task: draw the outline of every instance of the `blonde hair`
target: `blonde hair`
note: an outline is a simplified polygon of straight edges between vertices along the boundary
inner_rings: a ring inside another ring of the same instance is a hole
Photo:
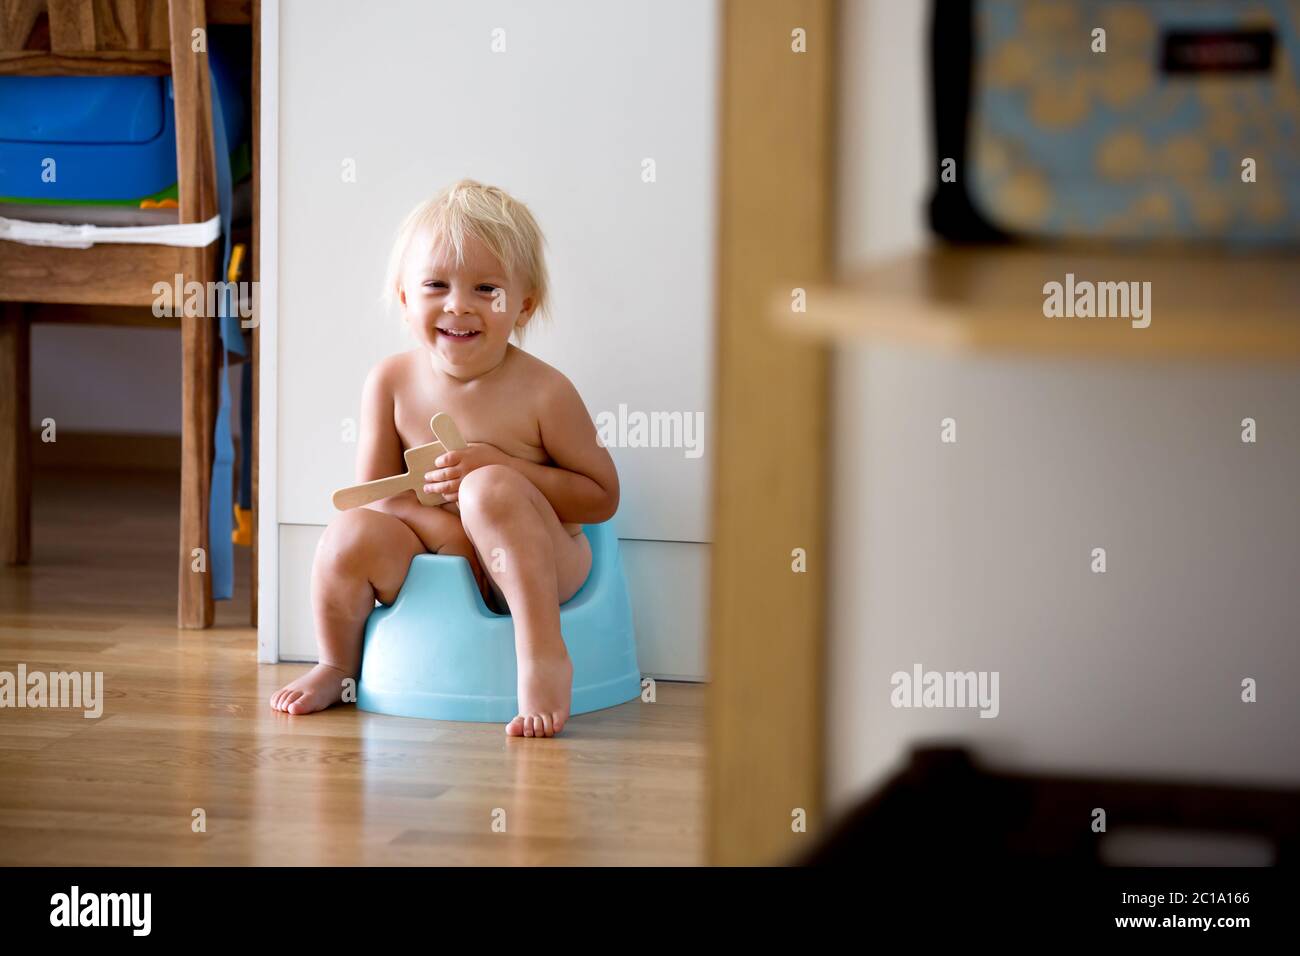
[[[534,306],[528,324],[549,315],[549,279],[544,257],[544,236],[527,206],[499,188],[463,178],[445,188],[432,198],[419,204],[404,219],[391,251],[384,290],[384,299],[390,305],[398,299],[405,262],[411,246],[419,237],[431,235],[438,241],[448,242],[454,251],[457,265],[463,265],[466,235],[475,237],[499,260],[512,279],[520,279],[533,292]],[[521,345],[526,327],[516,326],[514,333]]]

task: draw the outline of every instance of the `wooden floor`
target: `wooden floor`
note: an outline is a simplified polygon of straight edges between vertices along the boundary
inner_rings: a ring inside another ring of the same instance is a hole
[[[306,718],[271,712],[269,694],[306,665],[257,665],[246,592],[218,605],[217,628],[202,633],[175,628],[178,480],[167,473],[89,474],[58,471],[36,474],[33,562],[28,568],[0,568],[0,671],[103,671],[104,716],[89,720],[78,710],[0,708],[0,865],[319,864],[696,864],[703,857],[703,686],[660,682],[655,705],[637,702],[571,720],[561,738],[545,741],[506,738],[500,725],[431,722],[361,713],[349,706]],[[204,811],[207,832],[193,832],[194,810]]]

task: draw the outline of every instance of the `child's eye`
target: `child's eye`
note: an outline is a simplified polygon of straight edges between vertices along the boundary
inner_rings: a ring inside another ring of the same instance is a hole
[[[446,288],[446,283],[441,280],[427,280],[422,284],[427,288]],[[481,284],[476,288],[480,291],[485,291],[489,293],[494,293],[497,289],[496,285],[486,284]]]

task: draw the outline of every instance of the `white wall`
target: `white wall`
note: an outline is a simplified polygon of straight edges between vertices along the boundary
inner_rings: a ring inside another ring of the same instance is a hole
[[[180,435],[181,345],[179,330],[91,326],[38,323],[32,326],[31,426],[36,430],[44,418],[53,418],[59,429],[71,432],[89,432]]]
[[[1300,781],[1299,718],[1293,689],[1300,676],[1300,607],[1293,596],[1300,559],[1300,418],[1300,378],[1293,368],[1171,362],[1160,364],[981,357],[902,348],[846,348],[833,361],[833,504],[828,687],[828,794],[833,808],[843,807],[875,785],[919,741],[962,740],[991,765],[1022,769],[1259,782]],[[842,51],[854,88],[843,90],[840,259],[849,266],[925,243],[924,206],[931,163],[923,73],[926,4],[860,0],[846,4]],[[969,710],[894,709],[890,675],[918,663],[933,671],[1000,671],[1000,715],[986,720]],[[1261,424],[1257,445],[1242,444],[1239,422],[1250,415]],[[1240,702],[1243,677],[1259,680],[1259,703]],[[957,420],[958,443],[940,444],[940,419]],[[1091,573],[1093,547],[1107,548],[1108,571]]]
[[[1227,780],[1300,782],[1295,686],[1300,677],[1300,605],[1293,598],[1300,561],[1300,419],[1300,376],[1286,366],[1245,371],[1185,361],[1158,365],[947,356],[920,349],[863,349],[838,355],[836,373],[835,541],[833,555],[830,790],[836,800],[848,799],[922,738],[961,737],[995,765],[1062,771]],[[1000,672],[1000,714],[984,720],[973,711],[896,709],[890,705],[891,675],[919,663],[927,670]],[[1259,442],[1242,444],[1240,420],[1249,415],[1259,422]],[[957,443],[940,444],[940,420],[951,415],[957,422]],[[1239,700],[1245,676],[1260,682],[1257,704]],[[1107,572],[1092,572],[1094,547],[1106,548]]]
[[[52,418],[63,432],[180,436],[181,406],[181,338],[179,329],[130,328],[41,322],[31,326],[31,428],[39,430],[44,419]],[[240,436],[240,411],[239,370],[232,366],[230,377],[232,435]]]
[[[923,212],[931,164],[924,54],[929,3],[922,0],[846,0],[840,12],[839,139],[837,202],[838,251],[841,262],[851,264],[919,248],[929,242]]]
[[[530,333],[526,347],[573,379],[594,418],[604,411],[709,412],[713,353],[717,3],[652,0],[609,4],[586,0],[547,3],[396,2],[379,5],[286,0],[281,5],[279,144],[278,503],[280,524],[319,530],[332,516],[331,491],[353,480],[356,445],[343,440],[345,420],[357,418],[361,385],[368,369],[385,354],[411,347],[399,318],[384,313],[378,299],[386,257],[397,225],[411,206],[463,175],[500,185],[528,203],[547,235],[556,320]],[[689,457],[682,448],[612,448],[623,488],[617,526],[623,538],[681,543],[638,555],[632,600],[640,616],[657,577],[700,565],[707,553],[709,456]],[[700,634],[705,576],[682,578],[683,592],[671,613],[659,609],[638,636],[649,659],[662,662],[662,673],[702,676],[703,650],[681,646],[681,634]],[[282,653],[301,655],[305,608],[290,582],[306,574],[310,559],[293,544],[280,555]],[[642,160],[656,161],[657,182],[642,182]],[[490,52],[495,28],[504,29],[506,52]],[[344,160],[355,162],[356,182],[343,182]]]

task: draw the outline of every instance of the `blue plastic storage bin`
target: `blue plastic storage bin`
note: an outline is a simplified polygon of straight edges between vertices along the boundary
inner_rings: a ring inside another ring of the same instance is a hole
[[[174,108],[171,76],[0,76],[0,198],[70,202],[131,202],[163,192],[178,182]],[[212,80],[220,97],[228,143],[232,150],[242,142],[247,110],[230,63],[214,49],[209,58]],[[44,175],[50,159],[54,160],[55,178]]]
[[[393,715],[460,721],[507,722],[517,714],[515,649],[513,619],[488,609],[464,557],[426,554],[415,557],[395,603],[372,611],[366,626],[357,702],[358,709]],[[592,570],[580,591],[561,607],[561,631],[574,666],[572,716],[635,700],[641,689],[630,600],[617,537],[611,523],[583,526],[593,552]]]

